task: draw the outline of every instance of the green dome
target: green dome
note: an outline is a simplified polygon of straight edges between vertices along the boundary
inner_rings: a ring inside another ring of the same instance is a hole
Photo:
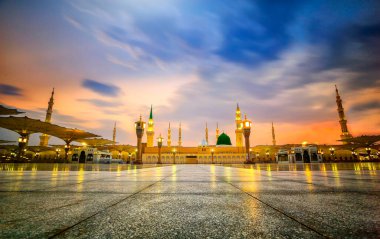
[[[230,138],[227,134],[223,133],[218,137],[217,141],[217,145],[232,145],[231,142]]]

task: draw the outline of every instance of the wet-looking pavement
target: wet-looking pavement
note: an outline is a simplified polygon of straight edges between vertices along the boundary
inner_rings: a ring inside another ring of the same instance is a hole
[[[127,165],[90,165],[4,164],[0,165],[0,238],[6,238],[212,238],[319,238],[323,237],[342,238],[380,238],[380,179],[379,174],[380,164],[370,163],[351,164],[279,165],[168,165],[160,167],[149,165],[138,167]]]

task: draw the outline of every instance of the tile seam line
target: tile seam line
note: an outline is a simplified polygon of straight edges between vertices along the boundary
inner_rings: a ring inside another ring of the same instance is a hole
[[[250,197],[254,199],[267,206],[283,215],[296,222],[312,231],[325,238],[331,238],[323,234],[317,230],[303,223],[290,215],[289,215],[281,210],[269,204],[254,196],[247,192],[246,192],[240,188],[230,183],[226,182],[227,183],[243,192]]]
[[[321,236],[325,238],[331,238],[325,235],[313,228],[301,222],[295,218],[278,209],[263,201],[245,191],[238,187],[234,185],[227,181],[223,181],[226,183],[232,186],[252,198],[256,200],[270,208],[276,211],[292,220],[305,227]],[[205,169],[204,171],[206,171]]]
[[[165,179],[165,178],[170,177],[174,175],[179,171],[182,171],[180,170],[176,170],[175,172],[168,176],[151,184],[136,192],[110,205],[83,219],[72,225],[61,230],[53,235],[48,237],[49,239],[54,238],[71,229],[82,223],[87,220],[113,207],[130,198],[149,188]]]
[[[103,178],[101,178],[90,180],[85,182],[84,179],[82,182],[70,183],[64,185],[60,185],[51,187],[44,188],[40,188],[30,191],[42,192],[46,192],[44,191],[49,190],[61,187],[72,186],[76,185],[83,184],[90,182],[96,182],[102,180],[114,178],[114,176],[107,176]],[[173,175],[172,173],[168,178],[169,177]],[[115,176],[118,177],[123,177],[121,176]],[[162,180],[166,178],[165,176]]]

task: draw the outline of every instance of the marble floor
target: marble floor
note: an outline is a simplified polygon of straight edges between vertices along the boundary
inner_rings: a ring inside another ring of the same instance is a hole
[[[77,167],[69,166],[39,166],[23,167],[8,165],[0,165],[0,238],[248,238],[380,238],[380,164],[360,164],[344,165],[338,164],[328,164],[292,166],[264,165],[243,166],[239,165],[167,165],[159,167],[150,166],[146,167],[114,166],[107,168],[96,166]]]

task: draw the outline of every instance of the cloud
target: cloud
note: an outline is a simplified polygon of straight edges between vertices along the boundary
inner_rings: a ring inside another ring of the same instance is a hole
[[[21,88],[16,87],[11,85],[5,84],[0,84],[0,94],[15,96],[20,96],[22,95],[21,91],[22,92]]]
[[[123,105],[119,102],[113,102],[97,99],[78,99],[78,101],[82,102],[86,102],[98,107],[117,107]]]
[[[366,102],[353,105],[350,109],[350,111],[355,112],[360,112],[370,110],[380,110],[380,102],[378,101],[368,101],[370,102]]]
[[[82,83],[82,85],[83,87],[91,90],[97,93],[108,96],[117,96],[120,92],[120,88],[116,86],[109,84],[102,83],[94,80],[89,79],[85,79]]]
[[[67,15],[65,15],[63,16],[66,21],[76,28],[83,31],[84,29],[84,28],[81,23],[77,20],[76,20],[73,18]]]
[[[108,55],[107,58],[108,61],[112,63],[129,69],[130,70],[138,70],[138,68],[131,62],[129,62],[123,61],[111,55]]]

